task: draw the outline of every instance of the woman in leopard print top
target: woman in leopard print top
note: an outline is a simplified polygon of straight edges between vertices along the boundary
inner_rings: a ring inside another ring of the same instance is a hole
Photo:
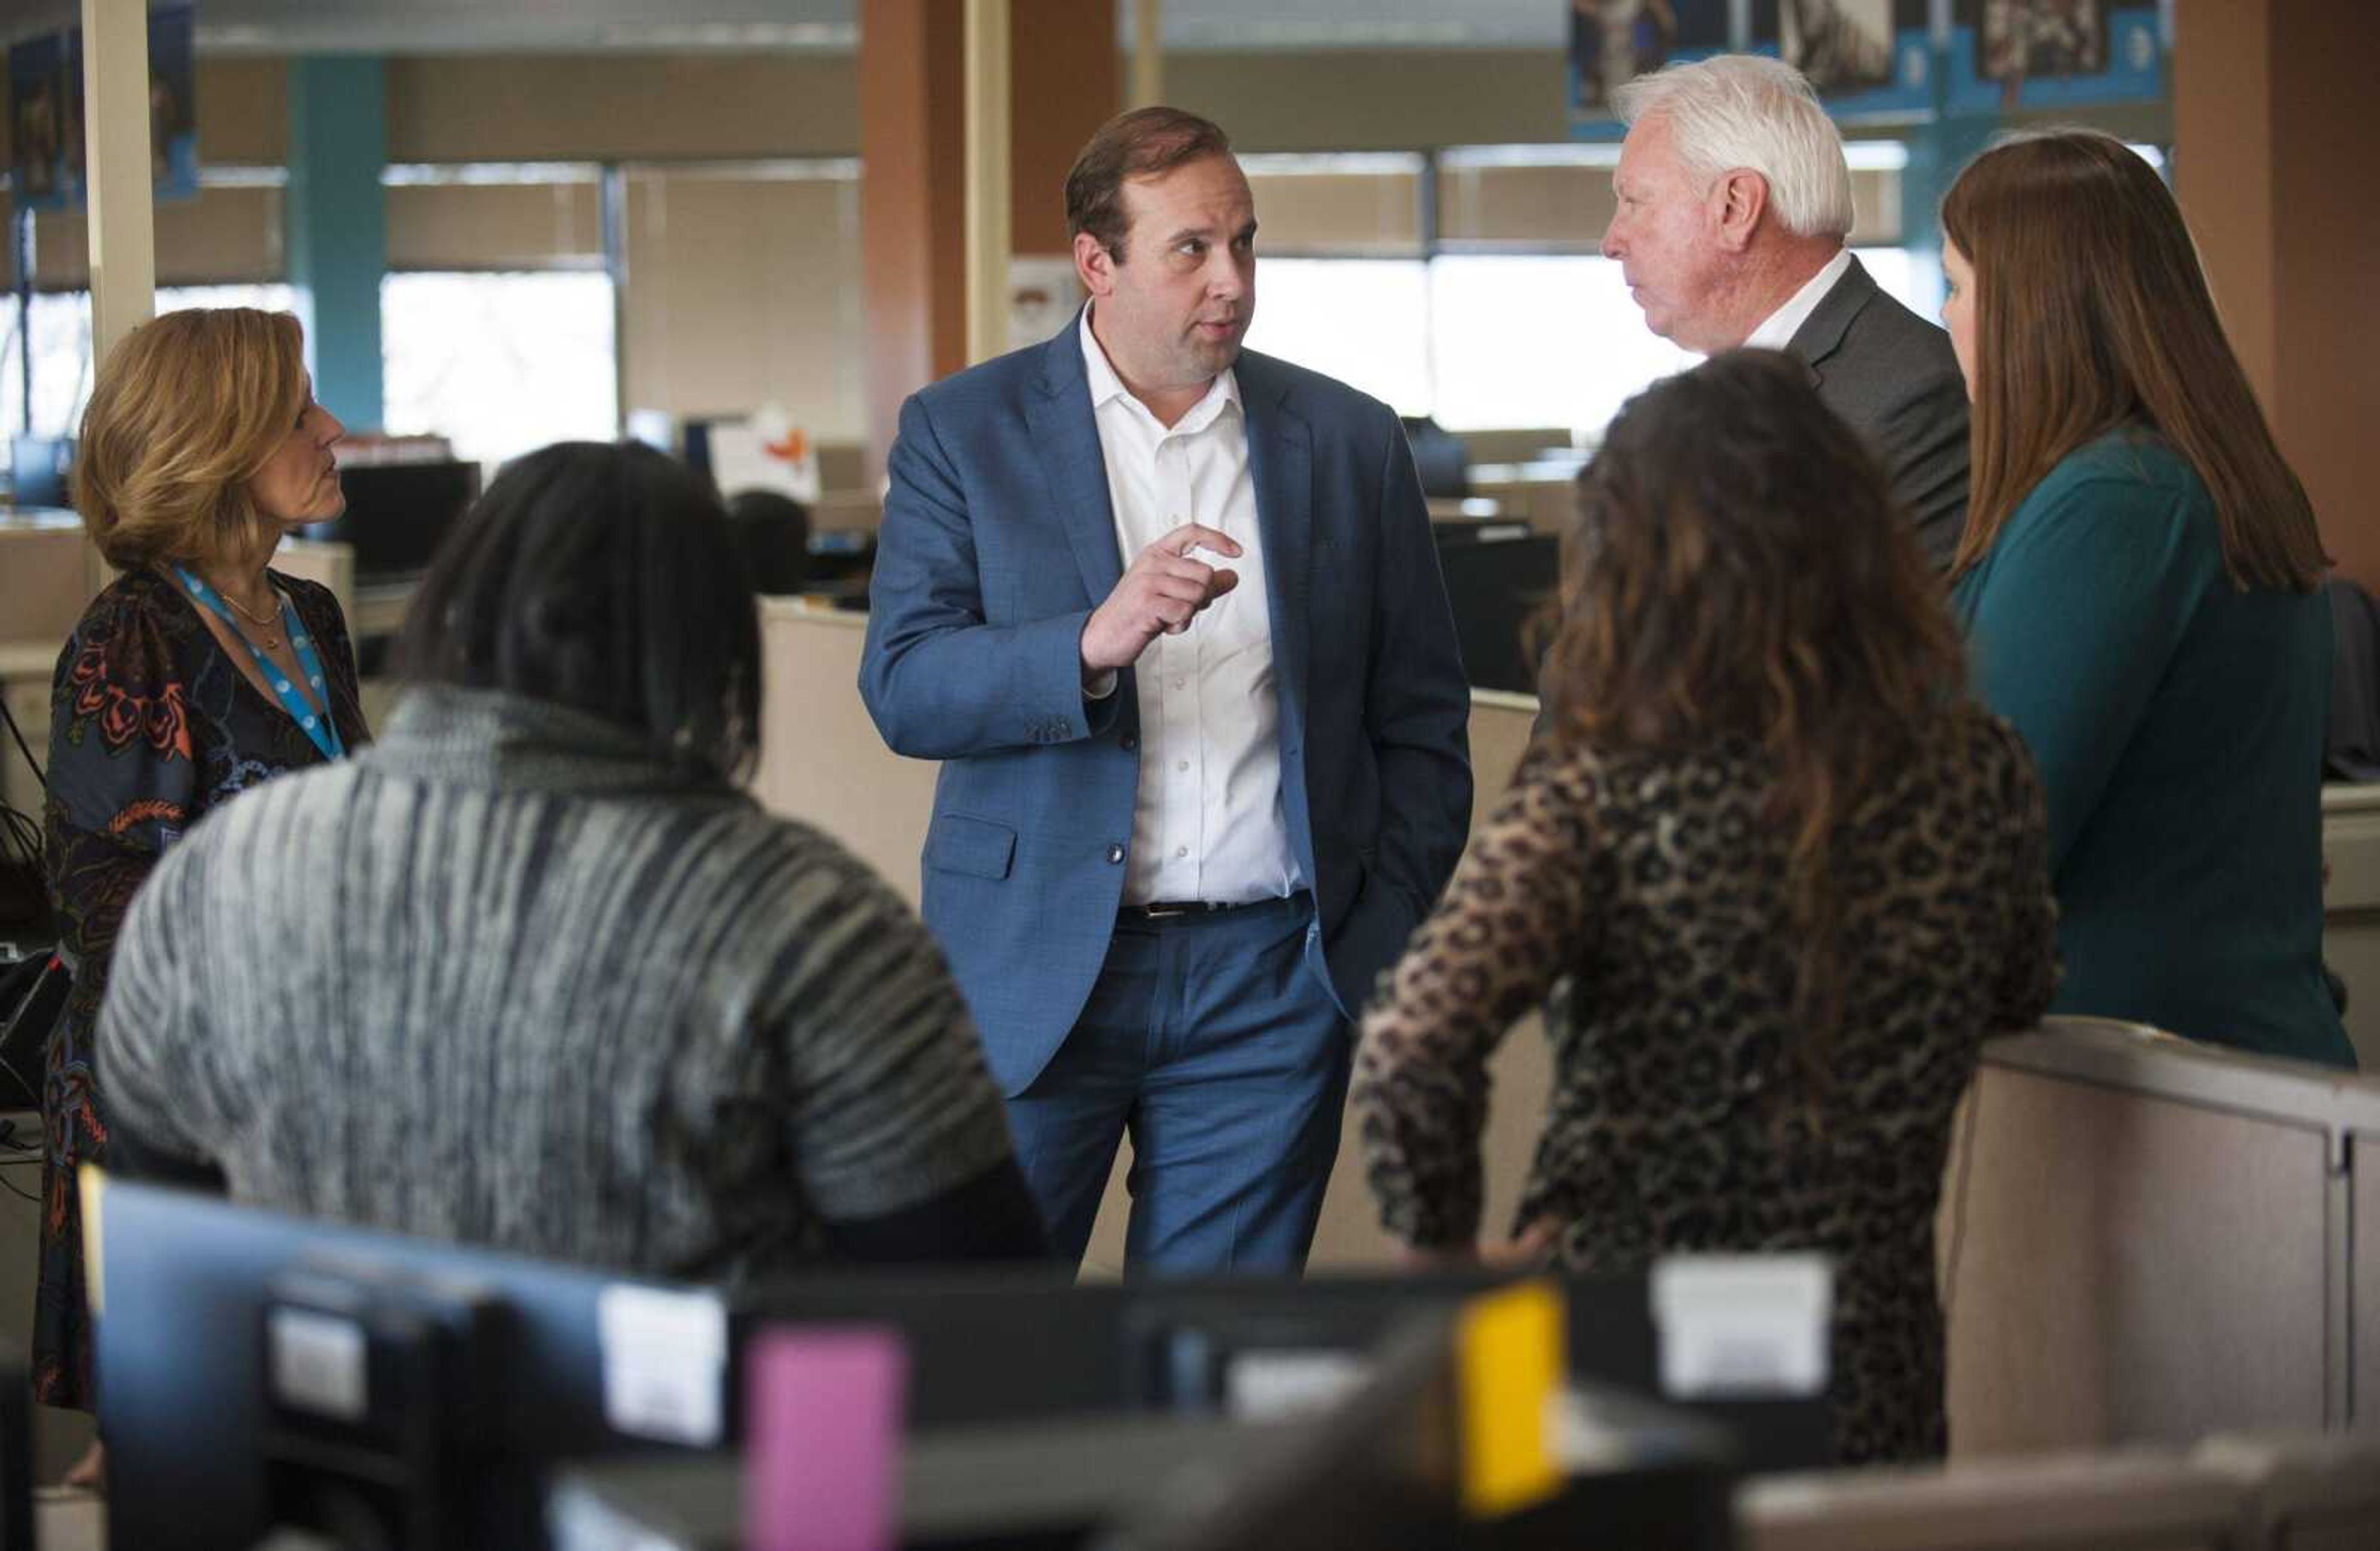
[[[1516,1228],[1575,1270],[1638,1269],[1666,1252],[1822,1251],[1835,1259],[1834,1447],[1846,1463],[1944,1452],[1942,1333],[1931,1236],[1952,1112],[1986,1036],[2035,1020],[2057,978],[2042,797],[2020,740],[1965,697],[1961,648],[1934,583],[1871,455],[1820,403],[1799,366],[1768,352],[1735,352],[1657,385],[1627,406],[1581,481],[1582,514],[1544,679],[1551,722],[1365,1017],[1354,1095],[1370,1179],[1389,1230],[1426,1258],[1467,1254],[1478,1230],[1487,1060],[1512,1023],[1567,976],[1572,992],[1549,1022],[1557,1078]]]

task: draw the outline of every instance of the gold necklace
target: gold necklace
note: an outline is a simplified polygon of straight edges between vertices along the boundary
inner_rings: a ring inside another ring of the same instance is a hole
[[[254,624],[269,627],[276,622],[278,615],[277,609],[270,610],[261,616],[248,610],[226,590],[217,587],[216,591],[236,612]],[[268,584],[269,594],[271,589]]]
[[[255,631],[242,630],[241,635],[256,634],[261,636],[262,648],[268,651],[278,650],[282,643],[272,628],[278,621],[278,610],[273,611],[261,617],[248,610],[236,599],[220,588],[216,588],[216,595],[227,602],[237,614],[255,627]]]
[[[274,651],[280,649],[281,644],[279,637],[269,631],[260,629],[261,644],[265,651]],[[244,631],[240,633],[247,636],[248,632]]]

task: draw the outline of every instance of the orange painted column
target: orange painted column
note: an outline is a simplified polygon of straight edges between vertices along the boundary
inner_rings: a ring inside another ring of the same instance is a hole
[[[866,372],[871,475],[880,475],[904,397],[960,368],[965,359],[962,51],[960,0],[863,0],[859,47],[862,248],[868,355]],[[1081,145],[1119,106],[1121,70],[1113,0],[1012,0],[1012,242],[1017,254],[1057,254],[1068,250],[1062,203],[1063,178]]]
[[[2175,182],[2228,331],[2284,451],[2309,491],[2329,549],[2343,573],[2380,591],[2380,204],[2358,194],[2380,153],[2380,117],[2371,107],[2370,65],[2380,58],[2380,6],[2355,0],[2178,0],[2174,67]]]

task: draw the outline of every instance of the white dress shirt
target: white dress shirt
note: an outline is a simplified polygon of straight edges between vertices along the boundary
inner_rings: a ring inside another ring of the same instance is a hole
[[[1743,344],[1748,348],[1785,349],[1797,333],[1851,266],[1852,253],[1843,248],[1779,309],[1755,329]]]
[[[1125,567],[1154,540],[1186,522],[1220,529],[1243,548],[1236,559],[1200,551],[1194,558],[1237,572],[1238,586],[1197,614],[1183,634],[1157,636],[1134,666],[1140,723],[1137,806],[1123,896],[1127,904],[1176,900],[1234,904],[1286,896],[1307,883],[1292,852],[1281,800],[1277,699],[1263,551],[1242,404],[1234,372],[1221,372],[1202,400],[1169,430],[1126,389],[1093,333],[1087,308],[1079,330],[1122,562]]]

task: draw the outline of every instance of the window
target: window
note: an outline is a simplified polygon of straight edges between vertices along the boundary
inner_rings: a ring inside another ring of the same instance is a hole
[[[1330,375],[1389,403],[1403,415],[1430,414],[1433,403],[1429,357],[1429,285],[1427,266],[1417,261],[1260,259],[1257,269],[1257,307],[1247,346]]]
[[[1584,438],[1597,433],[1628,397],[1655,380],[1694,363],[1698,357],[1652,334],[1621,280],[1619,263],[1597,256],[1442,256],[1431,264],[1432,350],[1436,369],[1437,418],[1451,430],[1563,424]]]
[[[30,332],[33,350],[33,406],[30,433],[46,436],[75,433],[90,394],[92,374],[90,299],[88,291],[35,292],[32,298]],[[160,287],[155,294],[154,309],[159,313],[188,308],[250,307],[285,311],[293,306],[291,290],[281,284]],[[11,299],[0,302],[0,435],[13,435],[24,430],[18,307]]]
[[[20,326],[21,310],[12,300],[6,304],[6,351],[0,351],[0,426],[10,436],[29,429],[24,406],[21,353],[30,342],[33,375],[30,433],[48,437],[74,432],[91,383],[90,299],[87,292],[36,292],[32,295],[30,321]]]
[[[617,433],[613,287],[602,273],[422,273],[388,275],[382,285],[384,429],[393,434],[436,434],[448,438],[457,457],[492,465],[560,439],[612,440]]]
[[[1943,297],[1938,258],[1931,252],[1922,254],[1905,248],[1855,248],[1855,256],[1886,294],[1894,297],[1924,320],[1937,322]]]

